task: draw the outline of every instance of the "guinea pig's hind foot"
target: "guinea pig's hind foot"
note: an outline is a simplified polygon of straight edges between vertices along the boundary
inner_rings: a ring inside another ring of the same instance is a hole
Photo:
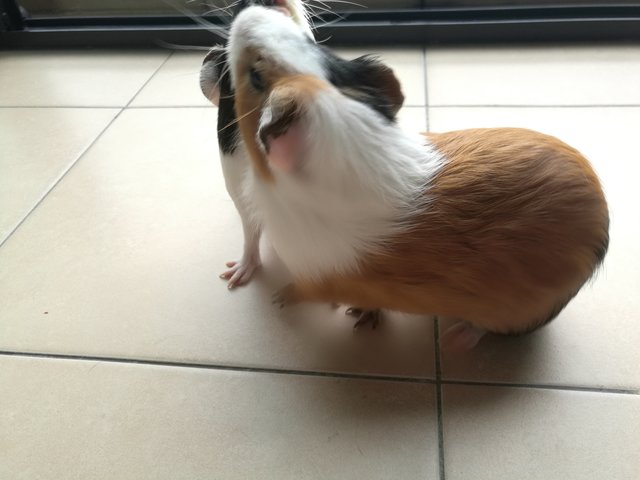
[[[293,284],[289,284],[284,287],[274,292],[271,298],[272,300],[272,304],[277,306],[281,309],[298,304],[302,300],[300,297],[299,292]]]
[[[244,258],[238,262],[233,261],[225,263],[229,269],[220,275],[219,277],[228,281],[228,287],[230,290],[235,288],[235,287],[244,285],[250,281],[254,273],[261,265],[260,259],[252,256],[247,259]]]
[[[465,321],[460,321],[450,327],[441,335],[440,340],[441,349],[444,351],[455,352],[463,352],[471,350],[475,347],[480,340],[487,332],[486,330],[476,327]]]
[[[345,313],[346,315],[357,319],[357,321],[354,326],[354,329],[357,329],[363,325],[370,324],[372,329],[376,329],[382,319],[382,311],[379,309],[375,309],[371,310],[353,307],[347,309]]]

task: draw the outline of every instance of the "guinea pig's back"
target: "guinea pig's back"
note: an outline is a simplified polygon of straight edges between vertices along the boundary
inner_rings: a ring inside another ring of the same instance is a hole
[[[395,256],[386,251],[378,265],[388,276],[393,268],[405,284],[429,288],[419,277],[439,292],[439,313],[456,314],[462,317],[477,316],[476,322],[493,331],[514,332],[527,330],[555,317],[591,276],[603,259],[608,247],[608,209],[600,183],[589,163],[579,152],[553,137],[525,129],[475,129],[426,135],[431,144],[445,159],[444,165],[432,181],[426,195],[425,207],[415,216],[409,231],[393,240]]]
[[[553,137],[531,130],[511,128],[477,129],[427,135],[430,142],[445,159],[445,164],[431,185],[428,195],[436,200],[431,216],[440,216],[445,225],[455,220],[459,233],[497,242],[499,248],[524,248],[523,253],[534,251],[536,246],[545,246],[546,254],[565,257],[569,250],[587,264],[583,270],[590,272],[602,261],[607,250],[609,221],[607,205],[600,182],[587,159],[575,149]]]

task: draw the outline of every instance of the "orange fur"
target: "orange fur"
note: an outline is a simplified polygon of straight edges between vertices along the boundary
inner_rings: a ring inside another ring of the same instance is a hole
[[[555,317],[591,276],[603,258],[608,244],[608,210],[600,184],[588,162],[580,153],[555,138],[525,129],[474,129],[426,136],[448,161],[431,185],[419,212],[411,217],[411,227],[403,234],[391,239],[383,250],[362,260],[360,273],[352,276],[333,276],[318,284],[300,280],[292,297],[296,300],[332,301],[368,308],[382,308],[407,312],[436,314],[462,318],[482,328],[501,333],[522,333],[543,324]]]

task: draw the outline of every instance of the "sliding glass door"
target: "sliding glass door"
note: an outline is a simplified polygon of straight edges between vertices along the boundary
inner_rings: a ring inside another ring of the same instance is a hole
[[[314,13],[318,30],[330,44],[409,44],[497,42],[640,41],[640,0],[615,0],[616,3],[578,0],[416,0],[308,0],[308,6]],[[114,47],[123,46],[152,47],[170,43],[209,45],[222,39],[215,33],[228,26],[228,10],[236,0],[0,0],[0,47]]]

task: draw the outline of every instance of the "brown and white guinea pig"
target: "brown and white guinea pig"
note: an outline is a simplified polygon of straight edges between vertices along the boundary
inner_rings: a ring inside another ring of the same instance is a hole
[[[504,334],[518,334],[532,331],[553,319],[587,282],[603,259],[608,248],[608,209],[599,180],[586,159],[578,151],[550,136],[524,129],[477,129],[414,136],[404,133],[383,111],[400,95],[397,81],[383,74],[377,100],[333,85],[331,63],[338,60],[314,44],[288,17],[256,6],[242,12],[232,26],[228,49],[240,130],[253,165],[249,191],[257,213],[275,249],[293,275],[294,283],[279,292],[279,302],[323,301],[408,312],[440,315],[461,320],[442,339],[451,348],[471,348],[486,331]]]
[[[250,167],[249,159],[238,132],[237,120],[234,108],[234,96],[229,77],[229,68],[224,47],[213,47],[204,58],[200,73],[200,85],[203,93],[214,105],[218,106],[218,139],[221,161],[226,187],[241,217],[244,236],[243,254],[240,260],[226,263],[228,268],[220,277],[228,281],[228,287],[232,289],[248,282],[257,268],[261,265],[259,246],[261,228],[254,215],[252,215],[250,205],[245,201],[241,192],[243,182]],[[298,29],[309,38],[313,38],[305,9],[302,0],[240,0],[235,2],[232,17],[251,5],[260,5],[278,10],[290,17]]]

